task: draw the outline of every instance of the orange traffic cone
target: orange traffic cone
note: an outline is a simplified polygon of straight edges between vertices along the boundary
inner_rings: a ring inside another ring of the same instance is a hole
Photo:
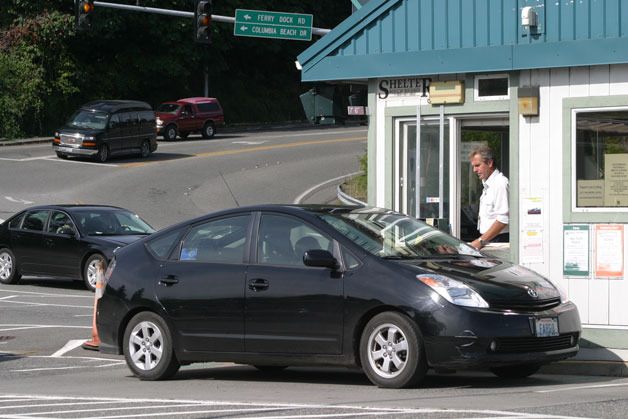
[[[93,313],[92,330],[92,335],[91,340],[87,341],[82,344],[83,349],[98,351],[99,350],[100,342],[97,329],[96,320],[97,307],[98,299],[103,296],[104,281],[103,262],[99,261],[96,265],[96,280],[95,293]]]

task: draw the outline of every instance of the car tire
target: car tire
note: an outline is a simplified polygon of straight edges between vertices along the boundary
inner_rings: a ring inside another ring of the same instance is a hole
[[[214,137],[215,133],[215,128],[213,122],[209,121],[207,122],[206,122],[202,130],[202,137],[206,139]]]
[[[133,374],[142,380],[152,381],[170,378],[179,370],[180,364],[176,358],[173,347],[173,343],[170,331],[164,320],[155,313],[145,311],[137,314],[129,322],[125,331],[123,341],[123,350],[126,362]]]
[[[91,291],[95,291],[96,287],[97,278],[96,273],[96,266],[99,261],[103,263],[103,276],[107,266],[107,262],[105,258],[102,254],[96,253],[90,256],[86,261],[83,267],[83,280],[86,288]]]
[[[363,370],[372,383],[382,388],[404,388],[417,385],[424,379],[427,369],[427,365],[422,336],[418,328],[412,321],[402,314],[394,312],[385,312],[377,315],[368,322],[363,331],[360,342],[360,355],[361,365]]]
[[[168,125],[165,129],[163,135],[165,140],[171,141],[175,141],[177,138],[178,132],[177,134],[177,129],[175,125]]]
[[[491,368],[490,371],[497,376],[501,378],[510,379],[520,379],[528,377],[533,374],[537,372],[540,368],[542,364],[522,364],[520,365],[508,366]]]
[[[7,284],[15,284],[19,282],[21,275],[17,268],[17,262],[15,257],[13,253],[10,249],[6,248],[0,248],[0,283]]]
[[[107,145],[105,144],[101,144],[98,149],[98,153],[96,155],[96,160],[101,163],[103,163],[107,161],[109,157],[109,149]]]
[[[151,153],[150,144],[148,140],[144,140],[141,144],[140,154],[142,158],[146,158],[150,156]]]
[[[65,154],[60,152],[56,152],[57,157],[62,159],[66,159],[69,157]]]

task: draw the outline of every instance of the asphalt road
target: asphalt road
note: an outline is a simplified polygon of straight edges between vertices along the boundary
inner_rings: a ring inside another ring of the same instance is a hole
[[[17,285],[0,285],[0,418],[151,417],[327,418],[346,417],[515,418],[564,417],[624,418],[628,409],[628,378],[572,376],[539,374],[525,380],[504,380],[484,372],[430,373],[421,389],[385,390],[374,387],[360,371],[335,368],[292,368],[276,373],[263,373],[249,366],[226,363],[193,364],[182,368],[172,381],[143,383],[132,376],[121,357],[83,350],[79,345],[90,336],[94,296],[75,280],[25,278]],[[366,132],[361,128],[221,135],[210,141],[197,139],[181,142],[161,142],[157,153],[145,160],[134,158],[115,159],[104,165],[82,160],[63,161],[54,156],[48,144],[0,148],[0,219],[30,205],[57,202],[107,203],[133,209],[158,228],[183,219],[220,208],[264,202],[291,202],[316,185],[358,170],[358,158],[365,149]],[[317,200],[334,199],[316,193]]]
[[[0,285],[0,418],[131,417],[197,417],[279,418],[312,417],[323,418],[352,417],[507,418],[569,417],[624,418],[628,407],[628,378],[539,375],[523,380],[504,380],[484,372],[462,372],[454,374],[430,373],[421,389],[385,390],[374,387],[360,371],[338,368],[292,368],[276,373],[263,373],[249,366],[226,363],[205,363],[186,366],[171,380],[160,382],[142,382],[133,377],[121,357],[83,350],[78,344],[89,337],[93,295],[82,289],[80,283],[64,280],[26,280],[18,285]]]
[[[158,150],[147,159],[128,157],[113,159],[103,165],[84,159],[63,160],[56,158],[49,144],[0,147],[0,217],[5,219],[15,212],[30,205],[49,203],[92,203],[118,205],[135,211],[157,228],[219,209],[261,203],[291,203],[306,190],[318,184],[359,170],[358,158],[366,151],[366,129],[362,127],[311,130],[262,132],[235,134],[218,134],[211,141],[193,137],[185,141],[168,142],[160,141]],[[319,198],[319,200],[334,199],[333,195]]]

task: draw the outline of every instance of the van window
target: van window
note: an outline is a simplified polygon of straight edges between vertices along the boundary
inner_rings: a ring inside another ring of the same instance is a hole
[[[151,111],[142,111],[138,113],[139,120],[140,118],[140,123],[144,124],[147,123],[154,123],[155,119],[154,113]]]
[[[131,125],[135,123],[137,123],[137,115],[138,114],[129,112],[119,113],[120,122],[121,120],[121,125],[126,127]]]
[[[219,107],[217,103],[213,102],[209,102],[211,103],[201,103],[197,104],[198,108],[200,112],[212,112],[219,111]]]
[[[112,115],[109,122],[109,127],[112,128],[116,128],[120,126],[120,122],[119,115],[115,114],[117,115]]]

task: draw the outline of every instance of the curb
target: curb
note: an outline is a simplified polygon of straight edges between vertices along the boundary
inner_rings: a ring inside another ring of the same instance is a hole
[[[593,348],[581,347],[577,355],[573,358],[544,366],[540,369],[541,373],[553,374],[576,375],[605,376],[624,377],[628,377],[628,350],[624,349],[598,348]]]

